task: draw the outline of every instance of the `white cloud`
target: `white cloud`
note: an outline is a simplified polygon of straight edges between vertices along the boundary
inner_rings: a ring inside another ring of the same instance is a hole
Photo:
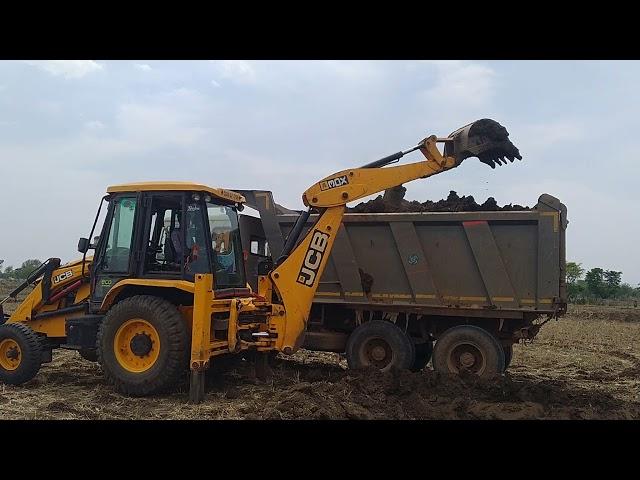
[[[150,65],[146,64],[139,64],[137,63],[133,66],[137,69],[143,71],[151,71],[152,69],[152,67]]]
[[[493,95],[495,71],[489,67],[475,62],[457,61],[434,61],[425,63],[435,68],[435,85],[422,93],[428,101],[445,105],[449,107],[460,106],[476,108],[486,106]]]
[[[585,138],[586,132],[581,123],[573,120],[565,119],[551,120],[544,123],[514,126],[512,130],[517,132],[521,150],[526,152],[531,156],[540,155],[544,151],[562,144],[579,141]]]
[[[105,126],[101,121],[97,120],[93,120],[85,123],[85,128],[86,128],[90,130],[100,130],[104,129]]]
[[[356,82],[369,81],[377,79],[384,74],[386,64],[382,62],[360,61],[327,60],[322,63],[322,68],[327,70],[328,73],[332,73],[344,80]]]
[[[26,61],[24,62],[30,65],[39,68],[55,76],[62,76],[66,78],[80,78],[86,75],[104,69],[103,65],[92,60],[45,60],[43,61]]]
[[[167,105],[127,104],[120,107],[117,117],[118,125],[124,135],[123,139],[131,146],[137,145],[151,150],[166,145],[179,145],[183,147],[193,145],[205,135],[206,129],[196,125],[197,119],[193,115],[177,106]]]
[[[211,80],[212,87],[213,86],[217,88],[221,86],[216,80]]]
[[[222,78],[227,79],[239,84],[249,85],[256,83],[256,72],[253,66],[248,61],[240,60],[225,60],[223,61],[216,61],[215,64],[221,77]]]

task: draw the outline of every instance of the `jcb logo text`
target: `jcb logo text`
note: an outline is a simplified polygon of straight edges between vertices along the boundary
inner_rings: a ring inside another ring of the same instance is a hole
[[[301,269],[298,276],[297,282],[309,287],[313,286],[325,251],[328,243],[329,235],[315,229],[309,247],[305,255]]]
[[[53,281],[54,284],[57,284],[73,276],[73,272],[70,270],[63,273],[54,276]]]

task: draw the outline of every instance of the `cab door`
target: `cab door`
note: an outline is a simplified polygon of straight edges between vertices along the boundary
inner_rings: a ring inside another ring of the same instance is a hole
[[[92,294],[91,301],[93,309],[98,309],[108,291],[119,281],[132,275],[136,258],[134,252],[136,224],[139,220],[140,214],[140,196],[135,194],[126,194],[112,199],[107,218],[105,222],[105,227],[108,231],[102,231],[100,244],[96,253],[97,260],[93,263],[92,278]]]

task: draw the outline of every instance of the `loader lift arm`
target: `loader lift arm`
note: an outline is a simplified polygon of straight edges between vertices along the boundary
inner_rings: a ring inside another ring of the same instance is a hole
[[[306,190],[302,197],[304,203],[309,209],[300,216],[287,239],[282,255],[268,276],[279,303],[284,307],[284,313],[271,319],[279,333],[276,343],[276,349],[287,354],[293,353],[301,347],[311,306],[344,214],[346,204],[359,199],[414,180],[431,176],[457,167],[465,158],[476,157],[493,168],[515,158],[521,159],[518,149],[509,141],[506,129],[493,120],[483,119],[456,130],[448,138],[427,137],[414,147],[360,167],[341,171],[326,177]],[[399,166],[381,168],[400,159],[403,155],[418,149],[422,152],[426,160]],[[295,246],[312,209],[319,210],[320,216],[299,244]],[[437,143],[445,143],[444,156],[437,148]]]

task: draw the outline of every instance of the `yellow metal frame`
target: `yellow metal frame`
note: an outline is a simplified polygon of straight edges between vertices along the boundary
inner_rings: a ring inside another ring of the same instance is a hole
[[[165,288],[173,288],[182,290],[188,293],[194,293],[194,283],[183,280],[159,279],[151,279],[129,278],[127,279],[121,280],[112,286],[104,298],[100,308],[100,312],[106,312],[111,306],[124,288],[129,286]]]
[[[245,198],[240,194],[230,190],[219,188],[214,188],[201,184],[189,182],[139,182],[135,183],[131,183],[111,186],[107,188],[107,193],[137,192],[148,191],[192,191],[196,192],[201,191],[227,201],[238,203],[245,203]]]
[[[7,323],[24,322],[29,322],[29,327],[37,332],[45,334],[49,337],[65,337],[65,319],[84,314],[79,312],[55,315],[42,319],[33,319],[36,314],[55,311],[71,305],[64,305],[65,300],[61,299],[46,305],[43,297],[42,280],[39,280],[33,289],[8,319]],[[89,273],[92,257],[87,257],[83,270],[82,260],[71,262],[61,266],[52,272],[51,297],[55,291],[59,291],[80,280],[84,282],[75,293],[73,304],[78,304],[87,300],[90,296]],[[65,278],[54,284],[56,278]]]

